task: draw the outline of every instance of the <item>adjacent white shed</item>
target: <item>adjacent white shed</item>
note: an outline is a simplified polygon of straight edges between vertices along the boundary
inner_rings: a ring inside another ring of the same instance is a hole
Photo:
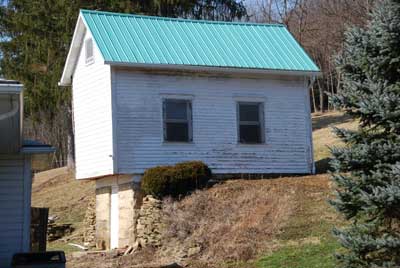
[[[11,259],[13,254],[19,252],[29,252],[30,248],[30,222],[31,188],[32,178],[31,165],[35,155],[50,153],[55,150],[51,147],[37,142],[29,141],[23,141],[22,136],[22,85],[15,81],[5,80],[0,79],[0,268],[6,268],[11,266]]]

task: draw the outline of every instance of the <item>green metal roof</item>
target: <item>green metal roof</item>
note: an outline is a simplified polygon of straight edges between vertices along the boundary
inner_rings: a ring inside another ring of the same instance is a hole
[[[278,24],[263,24],[177,19],[95,11],[81,10],[81,14],[106,62],[134,64],[188,65],[193,66],[221,67],[255,69],[263,69],[293,71],[320,72],[315,64],[285,27]]]

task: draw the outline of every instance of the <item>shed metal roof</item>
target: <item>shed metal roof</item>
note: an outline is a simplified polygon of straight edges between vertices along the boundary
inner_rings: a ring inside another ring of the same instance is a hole
[[[288,71],[319,72],[319,69],[291,34],[282,24],[261,24],[234,22],[221,22],[167,18],[85,10],[81,10],[81,14],[94,39],[106,63],[146,64],[163,65],[184,65],[206,67],[216,67],[277,70]]]
[[[22,152],[28,154],[42,154],[53,153],[55,152],[55,148],[49,145],[43,143],[39,141],[33,140],[24,140],[23,143]]]
[[[18,93],[22,91],[23,89],[23,85],[18,81],[13,80],[9,80],[2,78],[0,78],[0,94],[4,94],[3,93],[7,94],[14,93]]]

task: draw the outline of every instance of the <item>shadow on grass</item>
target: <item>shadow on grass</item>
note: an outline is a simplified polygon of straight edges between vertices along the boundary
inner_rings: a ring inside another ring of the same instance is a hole
[[[330,166],[330,164],[331,158],[327,157],[328,158],[324,158],[315,162],[316,174],[323,174],[327,173],[332,170]]]
[[[336,124],[349,122],[353,119],[349,116],[344,114],[339,114],[339,113],[335,115],[327,115],[321,114],[323,115],[313,117],[312,122],[312,126],[313,130],[317,130],[320,129],[325,128],[333,124]]]

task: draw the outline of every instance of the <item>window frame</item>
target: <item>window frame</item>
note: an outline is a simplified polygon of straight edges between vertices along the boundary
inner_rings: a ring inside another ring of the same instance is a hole
[[[93,39],[91,38],[87,38],[84,43],[85,51],[85,61],[86,65],[88,65],[94,63],[94,48]],[[87,53],[89,52],[90,50],[90,53]],[[90,48],[89,46],[90,43]],[[90,57],[89,55],[90,54]]]
[[[166,143],[193,143],[193,118],[192,113],[193,115],[192,106],[192,99],[176,98],[163,98],[162,101],[162,111],[163,117],[162,115],[163,123],[163,142]],[[186,141],[172,141],[167,139],[167,124],[169,123],[187,123],[188,127],[188,140]],[[186,119],[167,119],[167,115],[166,108],[167,102],[175,102],[186,103]]]
[[[264,106],[265,108],[264,102],[260,101],[238,101],[236,102],[237,124],[237,140],[238,144],[249,145],[260,145],[265,144],[265,123]],[[260,131],[259,136],[260,134],[260,141],[258,142],[245,142],[241,141],[241,137],[240,128],[243,125],[253,125],[259,126]],[[258,107],[258,111],[259,117],[258,122],[254,121],[241,121],[240,118],[240,105],[257,105]]]

